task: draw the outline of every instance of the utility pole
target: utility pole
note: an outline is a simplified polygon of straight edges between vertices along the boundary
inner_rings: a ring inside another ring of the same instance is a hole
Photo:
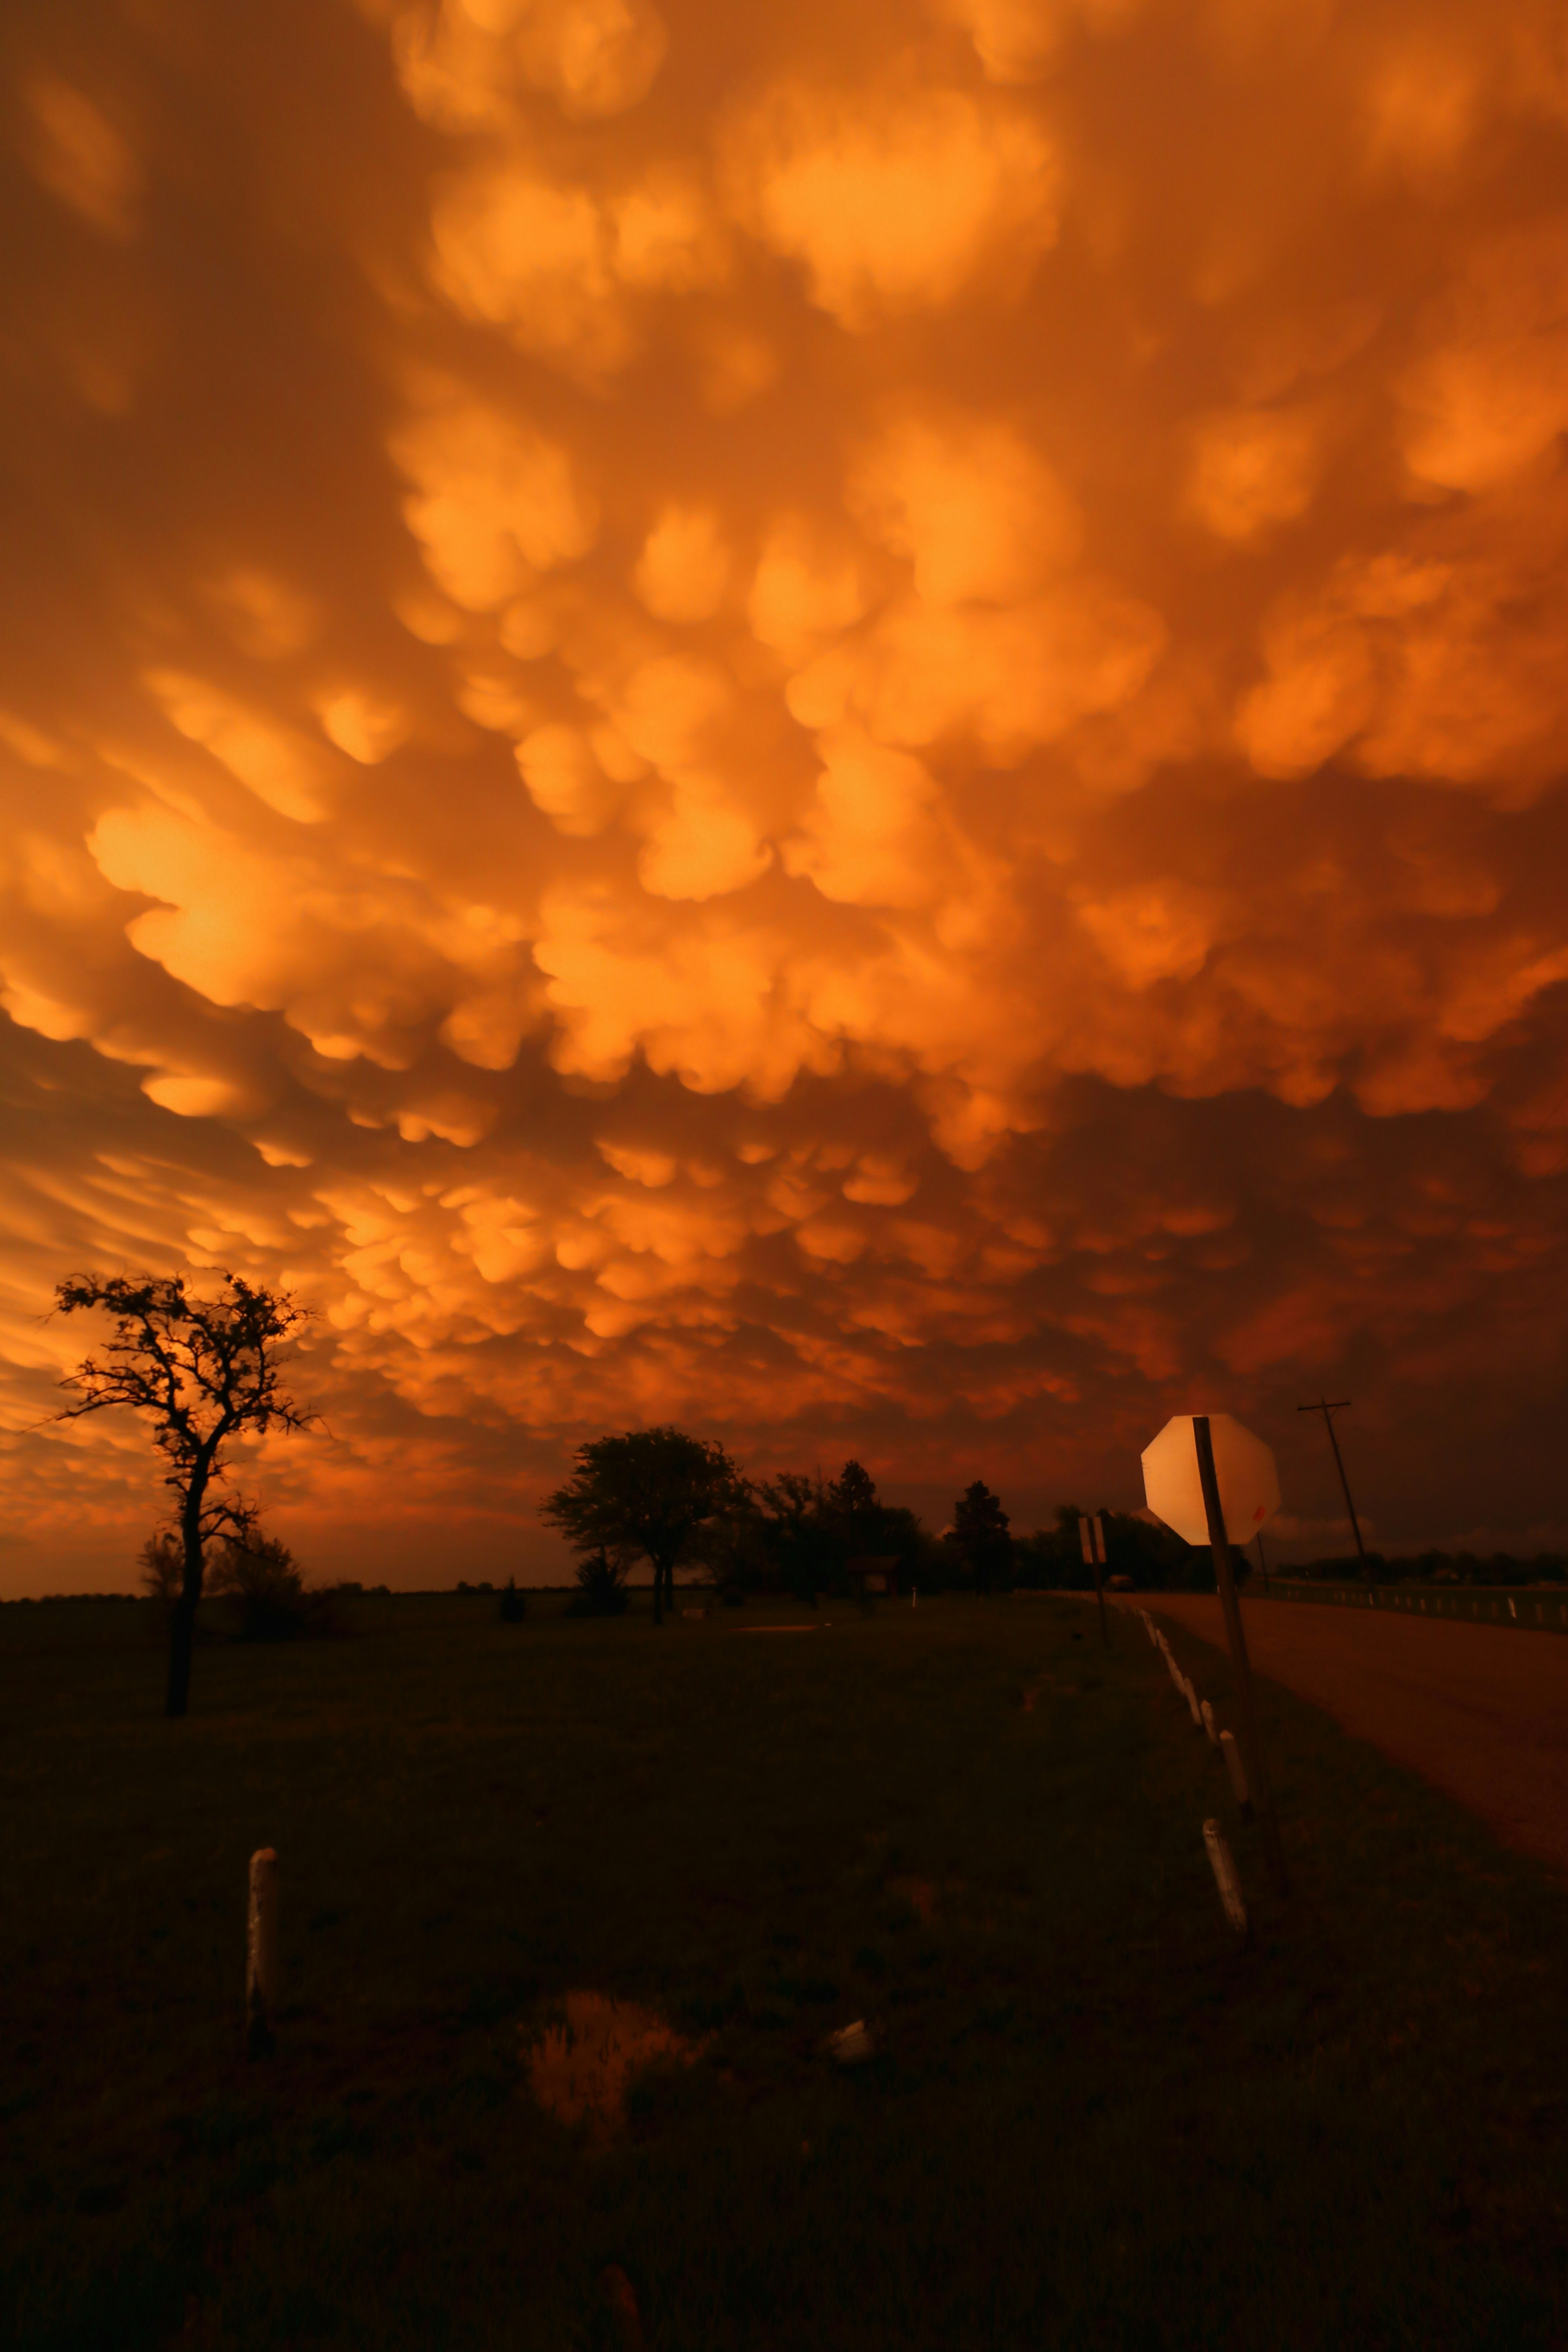
[[[1321,1398],[1317,1402],[1297,1406],[1298,1411],[1322,1413],[1350,1517],[1358,1556],[1364,1569],[1366,1555],[1355,1510],[1333,1426],[1332,1414],[1340,1410],[1348,1409],[1352,1401],[1345,1400],[1331,1402]]]

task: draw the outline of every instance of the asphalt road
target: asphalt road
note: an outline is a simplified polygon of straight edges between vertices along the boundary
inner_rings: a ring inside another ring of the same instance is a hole
[[[1505,1843],[1543,1860],[1568,1877],[1568,1637],[1312,1603],[1258,1601],[1241,1604],[1252,1665],[1328,1711],[1346,1731],[1378,1747],[1485,1819]],[[1183,1594],[1141,1595],[1141,1604],[1222,1648],[1225,1641],[1218,1598]]]

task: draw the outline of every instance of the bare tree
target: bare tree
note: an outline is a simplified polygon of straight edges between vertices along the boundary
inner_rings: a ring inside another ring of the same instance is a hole
[[[301,1431],[316,1420],[279,1391],[278,1347],[306,1316],[289,1293],[268,1291],[226,1273],[224,1294],[210,1302],[187,1297],[184,1278],[76,1276],[57,1286],[58,1307],[63,1314],[100,1307],[115,1319],[102,1360],[90,1356],[60,1383],[78,1399],[55,1417],[69,1421],[115,1404],[128,1406],[151,1419],[154,1442],[168,1465],[163,1484],[173,1491],[183,1563],[183,1581],[173,1602],[165,1714],[174,1718],[186,1714],[195,1616],[202,1591],[205,1545],[222,1532],[242,1543],[256,1523],[257,1508],[232,1493],[216,1492],[229,1477],[225,1448],[241,1433],[262,1435],[275,1427]]]

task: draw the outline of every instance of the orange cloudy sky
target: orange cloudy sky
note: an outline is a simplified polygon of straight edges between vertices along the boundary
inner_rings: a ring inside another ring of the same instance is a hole
[[[1226,1405],[1275,1443],[1299,1544],[1332,1549],[1340,1501],[1306,1395],[1351,1395],[1346,1452],[1377,1538],[1563,1544],[1563,1204],[1568,1156],[1568,31],[1551,0],[12,0],[1,34],[0,963],[5,1148],[0,1192],[0,1590],[125,1582],[160,1501],[146,1440],[129,1420],[37,1429],[88,1332],[44,1318],[54,1282],[73,1269],[230,1269],[293,1287],[315,1312],[292,1381],[328,1431],[270,1447],[246,1477],[310,1571],[438,1581],[558,1562],[532,1506],[584,1435],[665,1418],[722,1438],[753,1471],[861,1459],[940,1527],[958,1482],[984,1475],[1026,1528],[1062,1499],[1136,1504],[1138,1452],[1171,1412]]]

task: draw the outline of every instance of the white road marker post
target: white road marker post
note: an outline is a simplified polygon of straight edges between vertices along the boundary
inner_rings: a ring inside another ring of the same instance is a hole
[[[1211,1818],[1204,1822],[1204,1837],[1223,1906],[1229,1923],[1240,1937],[1250,1942],[1250,1928],[1246,1906],[1233,1857],[1217,1821]]]
[[[278,1991],[278,1855],[273,1848],[258,1850],[250,1859],[246,1998],[247,2012],[246,2054],[253,2058],[271,2055],[276,2046],[275,2028]]]
[[[1237,1745],[1232,1733],[1228,1729],[1220,1732],[1218,1744],[1227,1769],[1234,1795],[1245,1820],[1252,1819],[1252,1808],[1245,1768]]]

